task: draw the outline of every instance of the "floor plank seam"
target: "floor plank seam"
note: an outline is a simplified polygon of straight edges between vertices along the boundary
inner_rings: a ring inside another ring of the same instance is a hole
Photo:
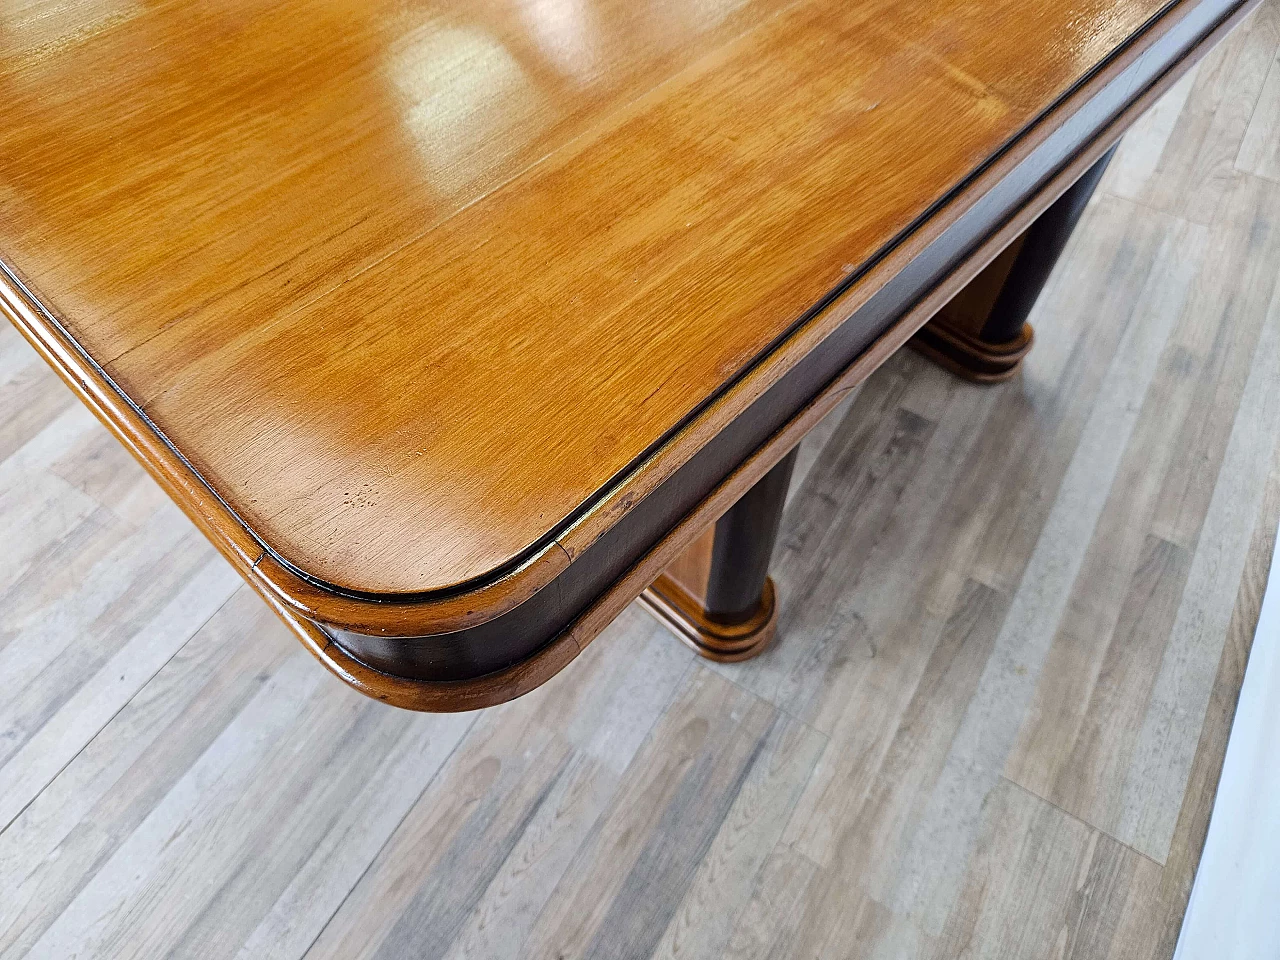
[[[1028,796],[1044,803],[1085,828],[1109,839],[1124,849],[1140,857],[1163,871],[1166,865],[1140,850],[1121,840],[1105,829],[1093,824],[1032,790],[1020,783],[1001,774],[1000,779],[1014,787]]]

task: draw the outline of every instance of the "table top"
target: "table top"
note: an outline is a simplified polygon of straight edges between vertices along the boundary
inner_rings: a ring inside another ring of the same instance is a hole
[[[87,4],[35,2],[8,16],[0,36],[0,250],[10,291],[19,289],[164,445],[171,485],[202,485],[280,567],[316,588],[375,598],[422,596],[500,577],[536,557],[563,566],[574,553],[568,533],[812,316],[812,311],[938,210],[940,202],[1123,45],[1181,4],[1164,0],[485,0],[469,3],[226,0],[218,4],[105,0]]]

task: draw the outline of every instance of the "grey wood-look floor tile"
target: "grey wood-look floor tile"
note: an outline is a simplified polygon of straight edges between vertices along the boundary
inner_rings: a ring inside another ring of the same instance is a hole
[[[1155,171],[1130,197],[1197,223],[1211,223],[1234,175],[1238,153],[1259,103],[1280,35],[1280,10],[1266,3],[1202,61],[1190,91],[1160,155]]]

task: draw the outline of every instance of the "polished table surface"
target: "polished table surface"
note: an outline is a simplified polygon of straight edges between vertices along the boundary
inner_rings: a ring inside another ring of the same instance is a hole
[[[1186,21],[1185,45],[1242,5],[1221,0],[522,0],[465,3],[229,0],[215,4],[97,0],[79,5],[36,1],[7,14],[0,28],[0,252],[3,307],[264,594],[309,618],[403,636],[482,621],[543,588],[845,319],[823,309],[839,297],[867,299],[979,199],[964,190],[1001,158],[1070,122],[1053,111],[1113,62],[1118,70]]]

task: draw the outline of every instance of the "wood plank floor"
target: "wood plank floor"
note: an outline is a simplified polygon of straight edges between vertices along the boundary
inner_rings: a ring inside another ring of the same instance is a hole
[[[0,342],[0,957],[458,958],[1166,958],[1171,956],[1204,836],[1280,514],[1280,1],[1271,0],[1179,85],[1127,138],[1033,318],[1039,340],[1022,376],[995,388],[971,387],[903,352],[805,441],[774,567],[784,602],[779,642],[759,660],[725,667],[700,661],[633,606],[556,680],[518,702],[472,716],[416,716],[355,696],[323,672],[8,327]]]

